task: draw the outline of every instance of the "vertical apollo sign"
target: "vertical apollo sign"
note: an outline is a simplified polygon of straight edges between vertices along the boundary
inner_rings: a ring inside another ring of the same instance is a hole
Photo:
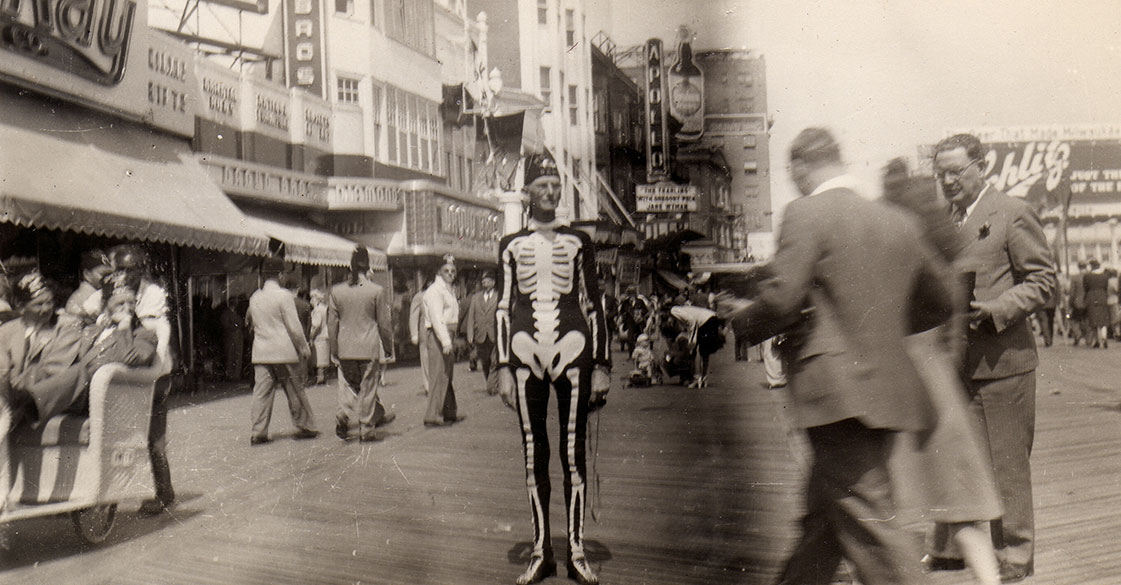
[[[301,88],[316,96],[324,97],[325,84],[323,78],[325,73],[321,0],[285,0],[284,7],[286,39],[285,50],[286,69],[289,85]]]
[[[666,93],[666,84],[663,63],[663,47],[661,39],[649,39],[645,45],[646,65],[645,75],[646,135],[646,158],[647,180],[651,184],[669,179],[668,148],[668,135]]]

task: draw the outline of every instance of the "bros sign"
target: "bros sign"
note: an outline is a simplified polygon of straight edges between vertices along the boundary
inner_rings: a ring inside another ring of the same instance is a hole
[[[285,0],[285,24],[287,44],[285,50],[286,67],[290,83],[320,97],[324,97],[322,42],[322,24],[320,0]]]

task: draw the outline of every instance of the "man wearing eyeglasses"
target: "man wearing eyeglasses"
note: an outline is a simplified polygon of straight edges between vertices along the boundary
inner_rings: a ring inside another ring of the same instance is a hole
[[[963,369],[971,399],[970,409],[976,416],[991,455],[997,485],[1005,515],[991,525],[991,535],[1001,566],[1001,578],[1005,583],[1020,581],[1034,573],[1034,527],[1030,462],[1035,422],[1035,371],[1038,361],[1034,337],[1028,319],[1054,294],[1056,283],[1054,263],[1038,215],[1023,199],[1007,196],[985,180],[985,150],[978,138],[964,133],[944,139],[935,148],[934,169],[938,187],[947,201],[965,247],[954,263],[958,272],[975,275],[971,298]],[[936,526],[932,569],[961,566],[954,553],[948,553],[945,530]]]

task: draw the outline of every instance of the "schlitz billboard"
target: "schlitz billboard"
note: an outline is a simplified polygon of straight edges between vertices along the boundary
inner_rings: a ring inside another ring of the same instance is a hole
[[[994,186],[1013,196],[1025,198],[1044,213],[1057,213],[1069,200],[1071,216],[1095,215],[1106,207],[1115,208],[1121,201],[1121,128],[1046,127],[984,129],[971,132],[983,140],[985,147],[985,175]],[[930,156],[932,147],[926,147],[926,155]]]

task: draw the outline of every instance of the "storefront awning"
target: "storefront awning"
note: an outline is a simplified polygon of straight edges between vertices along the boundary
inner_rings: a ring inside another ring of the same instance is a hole
[[[250,225],[284,244],[284,258],[293,262],[323,266],[349,266],[351,255],[358,244],[306,221],[260,210],[247,208],[243,211],[247,217]],[[383,271],[388,270],[387,256],[384,252],[371,248],[367,248],[370,254],[370,263],[373,270]]]
[[[114,150],[108,145],[82,141],[80,130],[60,134],[0,124],[0,201],[0,220],[30,227],[67,230],[110,237],[158,242],[251,255],[267,255],[268,237],[247,222],[243,214],[210,179],[206,172],[189,156],[186,145],[167,137],[136,133],[137,143]],[[132,135],[122,135],[117,142],[128,142]]]

